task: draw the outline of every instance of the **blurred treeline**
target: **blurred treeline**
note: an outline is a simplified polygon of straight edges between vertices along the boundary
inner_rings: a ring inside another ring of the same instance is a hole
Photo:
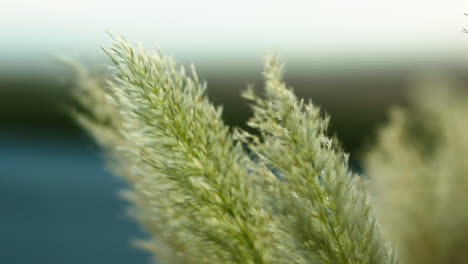
[[[413,65],[386,65],[384,61],[379,64],[350,67],[330,67],[323,69],[311,62],[287,62],[286,80],[300,97],[310,98],[332,116],[331,129],[341,139],[347,152],[353,152],[369,142],[376,127],[386,119],[388,107],[392,105],[407,105],[407,91],[411,86],[415,76],[423,76],[427,69]],[[70,91],[74,84],[73,70],[57,61],[53,69],[12,74],[4,73],[0,74],[0,121],[0,131],[20,131],[31,135],[52,132],[72,136],[83,134],[69,116],[66,109],[72,103]],[[245,127],[245,123],[250,114],[247,103],[241,98],[240,93],[248,83],[254,83],[258,87],[262,86],[261,59],[257,64],[253,63],[209,63],[196,65],[201,78],[208,82],[208,95],[215,104],[224,106],[224,119],[229,125]],[[433,65],[431,72],[438,72],[450,78],[457,79],[462,86],[468,86],[468,66],[455,63],[445,63],[441,65]],[[95,75],[105,75],[104,63],[96,63],[88,65]]]

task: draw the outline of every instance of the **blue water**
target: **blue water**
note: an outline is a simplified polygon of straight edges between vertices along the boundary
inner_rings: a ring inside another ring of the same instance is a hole
[[[108,173],[94,145],[90,141],[65,138],[52,135],[38,135],[30,136],[11,133],[0,133],[0,263],[46,263],[50,264],[57,263],[65,264],[104,263],[147,263],[150,258],[147,254],[130,246],[130,239],[145,237],[141,231],[125,213],[126,203],[117,197],[117,191],[123,188],[125,184]]]

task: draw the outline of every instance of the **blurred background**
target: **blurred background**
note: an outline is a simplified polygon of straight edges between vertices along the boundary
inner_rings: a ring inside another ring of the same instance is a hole
[[[71,1],[45,0],[39,1],[3,0],[0,6],[0,262],[12,263],[146,263],[149,258],[145,253],[131,247],[129,241],[143,236],[142,232],[125,214],[126,204],[115,195],[125,185],[107,173],[98,149],[70,118],[64,109],[70,102],[70,91],[73,85],[73,73],[55,59],[64,56],[95,69],[108,63],[99,46],[111,43],[106,31],[125,35],[128,40],[141,42],[148,48],[159,45],[166,54],[173,55],[179,63],[196,65],[200,76],[208,82],[209,96],[217,105],[224,105],[224,119],[232,126],[243,126],[249,115],[249,108],[239,95],[248,82],[261,87],[262,58],[274,50],[286,64],[286,79],[300,97],[310,98],[332,115],[332,131],[337,134],[357,165],[360,152],[371,140],[376,128],[383,123],[389,106],[406,104],[406,92],[414,77],[426,72],[439,73],[454,79],[464,86],[468,86],[468,35],[460,32],[468,23],[468,18],[462,14],[468,11],[467,1],[400,0],[388,1],[359,0],[355,1],[214,1],[208,0],[186,1],[115,1]]]

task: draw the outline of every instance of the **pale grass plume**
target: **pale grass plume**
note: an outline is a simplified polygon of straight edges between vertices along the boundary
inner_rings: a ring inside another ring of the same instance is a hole
[[[100,142],[110,129],[121,142],[112,142],[105,148],[110,150],[110,156],[118,158],[115,171],[129,181],[131,188],[127,195],[135,205],[135,214],[153,238],[157,240],[144,243],[145,247],[155,252],[159,258],[166,248],[173,250],[167,255],[181,256],[181,263],[286,263],[282,256],[277,254],[273,221],[269,214],[263,211],[248,171],[244,165],[248,157],[244,152],[240,143],[236,143],[221,118],[221,110],[209,103],[205,95],[206,84],[199,80],[193,68],[188,74],[183,67],[178,67],[172,59],[157,52],[147,51],[139,46],[132,46],[123,39],[116,39],[115,44],[105,50],[114,63],[110,68],[112,80],[96,94],[104,93],[102,104],[114,111],[118,126],[101,128],[100,119],[94,124],[95,116],[82,115],[78,118],[92,125],[88,127]],[[88,105],[92,113],[94,106]],[[169,259],[168,263],[175,263]]]
[[[76,118],[93,136],[102,147],[114,172],[128,181],[129,189],[123,195],[133,203],[131,211],[149,235],[148,239],[137,244],[153,253],[161,263],[200,263],[281,264],[291,263],[350,264],[392,264],[398,261],[391,248],[382,238],[367,192],[361,182],[361,178],[349,169],[348,158],[335,139],[327,135],[328,117],[324,117],[317,106],[297,98],[281,79],[282,67],[272,55],[265,63],[265,97],[255,95],[251,88],[243,95],[253,102],[254,115],[248,124],[259,131],[259,137],[236,129],[234,134],[221,118],[221,110],[210,103],[205,94],[206,84],[199,79],[193,66],[187,71],[159,51],[144,50],[140,45],[132,45],[122,38],[114,38],[114,44],[104,50],[112,60],[108,82],[101,82],[80,70],[76,97],[81,106],[75,113]]]
[[[390,116],[390,122],[380,131],[377,146],[373,148],[366,158],[366,168],[371,178],[370,184],[374,193],[378,213],[387,237],[397,245],[402,264],[426,263],[431,264],[447,263],[456,264],[468,263],[468,213],[466,205],[468,197],[468,97],[451,82],[443,82],[439,79],[431,78],[413,91],[413,110],[394,109]]]
[[[253,102],[254,115],[248,124],[260,132],[260,138],[245,132],[239,134],[240,138],[248,144],[255,158],[250,166],[268,181],[269,206],[277,220],[281,222],[282,231],[288,234],[286,243],[292,243],[307,263],[397,263],[392,250],[381,237],[366,191],[360,182],[361,178],[349,169],[348,158],[339,145],[336,139],[327,135],[328,117],[323,117],[319,107],[296,97],[293,92],[282,80],[282,66],[274,55],[266,59],[264,75],[266,79],[264,97],[256,96],[251,87],[243,95]]]
[[[464,33],[468,33],[468,29],[465,27],[463,28],[462,29],[463,34]],[[465,13],[465,16],[468,16],[468,13]]]
[[[158,178],[155,174],[151,180],[147,176],[139,158],[138,147],[122,134],[124,122],[116,105],[109,102],[113,95],[108,84],[103,80],[102,76],[95,76],[88,72],[79,65],[75,64],[69,64],[76,74],[76,86],[73,94],[80,106],[80,110],[75,109],[72,113],[76,119],[94,138],[103,149],[107,158],[109,166],[114,173],[124,178],[130,183],[131,189],[122,192],[123,196],[133,203],[134,207],[129,210],[132,216],[137,218],[149,233],[154,235],[149,239],[136,241],[136,245],[146,249],[157,255],[159,260],[166,263],[185,264],[192,263],[190,253],[183,241],[185,236],[180,227],[181,221],[171,208],[173,202],[162,196],[158,197],[156,204],[151,198],[155,196],[144,189],[151,189],[163,192],[165,188],[162,181],[158,184],[152,181]]]

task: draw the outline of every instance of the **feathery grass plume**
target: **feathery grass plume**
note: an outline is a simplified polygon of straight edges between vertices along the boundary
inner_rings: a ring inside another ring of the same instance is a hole
[[[184,68],[178,68],[173,60],[156,52],[146,51],[140,47],[133,47],[123,39],[116,39],[115,44],[105,50],[114,63],[111,69],[113,78],[106,87],[88,87],[79,99],[92,115],[79,115],[79,119],[104,146],[113,160],[114,171],[127,179],[132,187],[128,196],[135,204],[137,217],[156,241],[150,241],[144,245],[159,256],[167,249],[172,249],[166,256],[167,263],[239,263],[246,264],[291,263],[281,252],[274,229],[275,225],[268,213],[263,210],[248,170],[244,165],[248,159],[240,144],[236,143],[221,118],[221,109],[210,104],[204,94],[206,85],[200,82],[193,68],[190,75],[186,74]],[[170,259],[172,253],[180,259]]]
[[[468,33],[468,29],[464,27],[462,30],[463,33]],[[468,13],[463,14],[466,16],[468,16]]]
[[[413,96],[414,110],[410,111],[395,108],[391,113],[389,124],[380,131],[377,146],[371,150],[366,159],[366,166],[371,178],[371,185],[375,194],[379,218],[382,219],[384,234],[396,243],[403,264],[423,263],[430,264],[448,263],[455,264],[468,263],[468,211],[466,205],[468,198],[468,98],[445,84],[433,80],[424,86],[440,84],[433,88],[417,89]]]
[[[190,74],[186,74],[184,68],[178,68],[172,58],[130,44],[121,38],[105,50],[113,62],[110,70],[113,78],[106,84],[98,82],[81,70],[76,97],[85,110],[74,112],[79,122],[89,130],[106,152],[113,170],[129,182],[130,188],[124,195],[135,205],[132,212],[152,237],[138,244],[152,252],[165,263],[231,263],[254,264],[319,263],[328,264],[392,264],[397,262],[392,252],[382,239],[365,189],[360,182],[360,178],[348,169],[348,160],[335,139],[327,137],[328,118],[322,118],[319,108],[296,98],[281,80],[281,68],[274,57],[267,60],[265,68],[266,86],[266,98],[259,98],[249,88],[244,96],[254,101],[254,116],[248,124],[260,131],[260,138],[241,131],[234,137],[221,120],[221,109],[211,105],[205,95],[206,84],[200,82],[193,68]],[[245,143],[254,159],[244,152],[241,142]]]
[[[137,218],[153,236],[150,241],[137,241],[138,245],[154,253],[162,263],[187,264],[193,263],[191,254],[185,243],[186,235],[182,227],[182,217],[176,214],[172,208],[173,203],[168,196],[162,195],[155,200],[155,195],[164,193],[166,188],[164,180],[156,174],[149,174],[141,165],[138,153],[138,147],[130,141],[122,134],[124,121],[116,106],[110,103],[108,97],[113,95],[107,84],[101,78],[95,77],[77,64],[69,64],[76,73],[77,79],[76,89],[74,91],[74,96],[83,109],[71,111],[81,126],[87,129],[105,151],[112,171],[125,179],[133,186],[133,190],[126,191],[122,194],[136,206],[131,209],[131,215]],[[154,193],[145,192],[146,188],[150,188]],[[144,189],[140,185],[145,185]]]
[[[360,182],[360,178],[348,168],[348,159],[334,138],[329,138],[326,134],[329,118],[322,118],[319,108],[311,103],[299,100],[281,79],[283,65],[278,65],[276,57],[272,56],[266,60],[264,75],[266,79],[265,90],[265,98],[255,95],[251,87],[244,93],[244,97],[254,102],[254,115],[248,124],[260,132],[261,138],[242,132],[238,136],[248,144],[257,159],[249,165],[268,182],[269,189],[265,192],[271,196],[270,205],[273,211],[273,217],[280,220],[284,232],[289,235],[295,246],[307,263],[351,264],[357,263],[380,264],[397,262],[391,250],[382,239],[369,203],[367,194]]]

